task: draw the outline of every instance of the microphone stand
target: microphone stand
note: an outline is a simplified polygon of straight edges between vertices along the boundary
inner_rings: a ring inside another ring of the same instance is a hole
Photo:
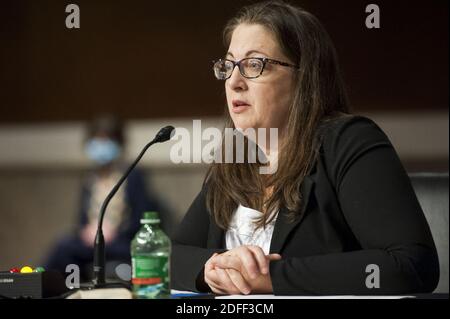
[[[120,187],[143,156],[149,147],[156,143],[164,142],[170,139],[174,128],[171,126],[166,126],[160,130],[153,140],[146,145],[132,164],[131,164],[123,175],[107,196],[102,205],[100,212],[97,231],[94,243],[94,258],[93,267],[94,277],[91,284],[83,285],[83,288],[93,289],[97,288],[118,287],[130,288],[125,283],[121,282],[106,282],[105,271],[106,258],[105,257],[105,242],[102,230],[103,221],[107,206]]]

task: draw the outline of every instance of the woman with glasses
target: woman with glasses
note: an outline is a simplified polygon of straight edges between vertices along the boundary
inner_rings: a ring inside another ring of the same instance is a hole
[[[272,174],[260,174],[257,165],[248,162],[231,164],[212,163],[202,189],[186,214],[173,238],[172,267],[172,289],[210,292],[217,294],[271,293],[278,295],[343,294],[399,294],[434,291],[439,277],[439,265],[435,246],[429,228],[408,177],[390,141],[381,129],[369,118],[350,114],[343,82],[341,78],[334,47],[327,33],[315,17],[302,9],[280,2],[263,2],[243,8],[224,28],[224,38],[227,50],[224,57],[214,62],[213,68],[216,79],[224,81],[228,112],[226,127],[244,130],[277,128],[278,144],[263,143],[264,136],[247,142],[255,142],[271,162],[277,162],[277,170]]]

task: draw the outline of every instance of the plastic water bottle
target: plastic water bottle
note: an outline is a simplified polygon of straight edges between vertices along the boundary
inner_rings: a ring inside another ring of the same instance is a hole
[[[169,237],[160,229],[160,220],[157,212],[145,212],[141,220],[141,228],[135,236],[131,243],[132,271],[132,276],[133,294],[134,298],[153,299],[170,298],[170,278],[169,261],[171,249],[171,243]]]

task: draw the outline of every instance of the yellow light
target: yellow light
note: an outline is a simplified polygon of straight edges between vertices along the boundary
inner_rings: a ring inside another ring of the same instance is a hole
[[[32,268],[28,266],[25,266],[21,268],[20,272],[23,273],[32,273],[33,271],[33,269]]]

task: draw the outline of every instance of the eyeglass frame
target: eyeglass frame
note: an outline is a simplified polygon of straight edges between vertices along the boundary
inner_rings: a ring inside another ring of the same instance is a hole
[[[234,61],[229,59],[223,59],[213,60],[213,68],[216,63],[220,61],[228,61],[234,64],[231,72],[229,76],[227,78],[223,79],[216,79],[218,80],[222,80],[224,81],[230,78],[233,72],[235,67],[238,66],[239,71],[242,76],[248,79],[253,79],[257,78],[261,76],[265,68],[267,62],[268,63],[289,67],[295,68],[295,69],[299,70],[299,66],[285,62],[265,57],[247,57],[249,58],[244,58],[238,61]],[[250,59],[255,59],[260,61],[264,64],[263,65],[260,72],[257,76],[249,77],[243,74],[242,70],[241,69],[241,65],[242,61],[248,60]]]

